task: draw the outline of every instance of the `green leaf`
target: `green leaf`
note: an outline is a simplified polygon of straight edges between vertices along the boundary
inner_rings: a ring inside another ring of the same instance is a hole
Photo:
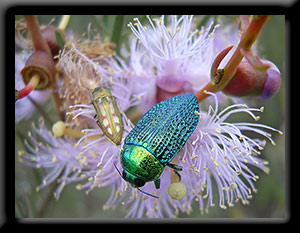
[[[65,43],[65,41],[64,37],[60,31],[56,30],[55,33],[56,39],[61,50],[62,48],[63,50]]]
[[[26,217],[25,214],[24,214],[20,204],[19,205],[19,201],[16,199],[15,200],[15,212],[16,218],[22,218]]]
[[[115,18],[115,20],[113,28],[111,42],[115,43],[116,45],[116,51],[118,54],[120,50],[121,38],[122,31],[124,24],[124,15],[117,15]]]

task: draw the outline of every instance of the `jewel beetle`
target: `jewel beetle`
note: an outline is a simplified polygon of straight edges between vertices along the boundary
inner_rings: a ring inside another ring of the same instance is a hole
[[[92,93],[92,103],[95,109],[97,118],[97,123],[109,141],[116,145],[120,145],[122,140],[123,132],[123,123],[122,119],[121,114],[117,105],[115,97],[111,93],[110,89],[102,86],[101,86],[94,89]]]
[[[182,148],[197,126],[199,119],[199,107],[197,99],[195,95],[191,93],[185,93],[167,99],[155,105],[146,113],[142,117],[130,133],[126,136],[120,155],[120,161],[123,171],[121,176],[126,181],[130,183],[132,187],[137,188],[144,193],[140,188],[147,182],[154,181],[156,189],[160,189],[160,177],[166,165],[176,171],[181,171],[182,167],[178,165],[169,163]]]

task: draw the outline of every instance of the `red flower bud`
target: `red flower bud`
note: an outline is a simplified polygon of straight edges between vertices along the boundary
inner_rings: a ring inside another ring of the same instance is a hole
[[[281,84],[281,75],[280,71],[277,67],[276,65],[269,61],[265,60],[262,60],[266,63],[270,64],[270,68],[266,71],[267,73],[267,78],[265,83],[264,86],[263,92],[260,97],[264,99],[265,99],[269,98],[273,96],[279,91]]]
[[[234,76],[227,86],[224,88],[223,92],[226,94],[240,97],[247,96],[259,96],[264,99],[272,96],[278,92],[280,88],[281,82],[281,75],[279,70],[272,62],[265,60],[261,60],[266,64],[271,66],[265,71],[259,71],[253,68],[247,61],[243,61],[240,63]]]

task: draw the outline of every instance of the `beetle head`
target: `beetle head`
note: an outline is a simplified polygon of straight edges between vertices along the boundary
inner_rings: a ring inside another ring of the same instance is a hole
[[[136,188],[141,192],[152,197],[157,198],[159,198],[156,196],[151,194],[144,191],[138,188],[144,186],[145,183],[146,182],[129,173],[124,170],[123,169],[122,176],[119,170],[115,164],[114,165],[115,167],[120,176],[126,181],[130,183],[132,186],[132,187]]]
[[[141,187],[145,185],[145,181],[143,181],[143,180],[128,172],[124,170],[123,170],[122,174],[122,178],[126,181],[130,183],[132,187],[137,188],[137,187]]]
[[[116,165],[114,163],[114,166],[119,174],[125,181],[129,182],[132,186],[132,187],[136,188],[141,187],[145,185],[145,181],[141,180],[143,179],[138,178],[134,175],[130,173],[125,171],[124,169],[122,173],[122,175]]]

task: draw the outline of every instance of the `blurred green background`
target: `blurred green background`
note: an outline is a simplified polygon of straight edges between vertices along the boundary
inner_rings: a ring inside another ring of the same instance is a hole
[[[103,210],[102,206],[107,201],[110,194],[110,187],[95,189],[87,196],[84,191],[77,191],[75,187],[76,183],[68,185],[62,193],[58,202],[53,197],[53,184],[36,193],[36,188],[42,181],[45,171],[25,166],[17,161],[19,150],[24,150],[23,140],[21,138],[20,133],[26,136],[31,127],[31,121],[37,122],[40,115],[37,110],[31,119],[22,121],[15,125],[15,209],[17,218],[27,217],[68,218],[120,218],[124,217],[126,213],[120,210]],[[210,208],[208,214],[200,214],[198,207],[198,203],[194,202],[193,207],[193,212],[189,215],[180,212],[178,217],[185,218],[283,218],[288,217],[286,195],[287,189],[286,185],[285,140],[285,133],[281,136],[273,132],[273,138],[277,145],[273,146],[268,142],[262,153],[261,157],[269,161],[269,165],[270,171],[269,176],[259,169],[251,168],[260,178],[256,183],[257,193],[253,193],[253,197],[250,201],[250,205],[243,206],[240,201],[232,207],[228,207],[226,211],[218,207],[217,202],[215,207]],[[278,67],[282,74],[282,84],[280,92],[271,99],[264,101],[256,101],[252,100],[249,105],[254,106],[264,106],[265,110],[260,116],[261,118],[260,123],[264,123],[285,132],[285,20],[285,16],[281,15],[274,15],[265,25],[258,39],[258,49],[260,57],[273,61]],[[101,16],[78,16],[71,16],[71,19],[67,31],[80,37],[82,33],[87,32],[88,26],[91,23],[93,29],[98,30],[106,41],[114,34],[114,24],[116,16],[111,15]],[[122,46],[127,46],[127,36],[131,33],[126,24],[137,16],[142,22],[147,20],[145,16],[140,16],[126,15],[121,23],[122,29],[114,40]],[[43,109],[50,117],[54,121],[59,120],[52,107],[51,99],[42,106]],[[41,24],[48,24],[54,17],[56,20],[53,25],[58,25],[61,16],[37,16]],[[232,21],[237,22],[237,16],[224,16],[220,17],[212,16],[222,25],[223,20],[230,23]],[[198,16],[194,18],[207,19],[209,17]],[[214,188],[216,197],[214,199],[216,203],[218,194]],[[16,19],[21,19],[23,16],[16,16]],[[222,30],[221,26],[218,30]]]

